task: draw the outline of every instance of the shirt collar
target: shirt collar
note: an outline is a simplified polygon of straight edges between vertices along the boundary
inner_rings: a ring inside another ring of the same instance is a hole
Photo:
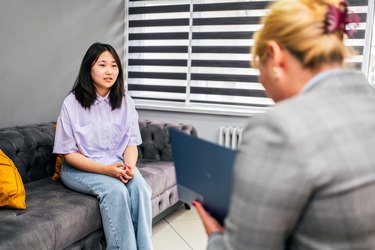
[[[96,105],[101,102],[104,101],[108,103],[110,103],[109,97],[110,91],[103,97],[101,96],[97,93],[96,94],[96,99],[94,103],[94,105]]]
[[[345,72],[343,69],[339,68],[340,69],[334,68],[336,69],[332,69],[321,72],[317,74],[308,81],[303,88],[301,92],[302,93],[304,93],[310,90],[311,89],[319,82],[323,79],[329,76],[337,75],[342,73]]]

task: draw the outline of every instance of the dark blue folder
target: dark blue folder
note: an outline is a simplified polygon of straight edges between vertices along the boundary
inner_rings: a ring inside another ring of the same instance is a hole
[[[227,214],[229,206],[232,189],[233,166],[235,155],[235,151],[201,139],[193,137],[182,132],[172,128],[169,132],[173,158],[175,164],[179,198],[184,202],[188,204],[197,199],[202,202],[206,210],[222,224]]]

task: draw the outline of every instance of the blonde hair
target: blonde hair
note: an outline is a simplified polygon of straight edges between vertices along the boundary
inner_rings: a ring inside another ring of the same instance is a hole
[[[346,57],[353,54],[353,51],[345,46],[342,39],[342,33],[339,31],[335,33],[325,33],[325,20],[328,9],[328,3],[338,7],[341,0],[279,0],[270,5],[269,14],[262,19],[263,28],[254,34],[255,45],[251,48],[253,57],[252,64],[254,67],[258,67],[260,61],[264,60],[268,57],[267,48],[268,41],[274,41],[282,47],[286,49],[300,61],[304,67],[314,69],[325,63],[342,63]]]

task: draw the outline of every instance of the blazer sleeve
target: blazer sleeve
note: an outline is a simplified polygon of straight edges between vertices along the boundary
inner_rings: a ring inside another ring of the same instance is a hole
[[[299,147],[292,142],[286,132],[282,131],[274,120],[257,119],[245,129],[243,139],[236,158],[234,173],[234,185],[229,214],[225,221],[225,232],[221,234],[215,234],[209,239],[208,248],[217,250],[224,249],[252,249],[265,250],[284,249],[287,245],[287,241],[298,221],[300,214],[308,200],[312,188],[303,161],[304,156]]]

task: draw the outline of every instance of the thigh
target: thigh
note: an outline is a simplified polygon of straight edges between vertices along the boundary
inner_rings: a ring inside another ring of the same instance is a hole
[[[150,193],[151,193],[151,188],[145,180],[138,169],[136,167],[135,171],[135,175],[134,176],[126,185],[130,193],[133,190],[141,190],[145,189],[146,190]]]
[[[64,184],[69,188],[76,191],[96,196],[100,195],[104,191],[114,188],[123,189],[124,187],[123,183],[119,180],[109,176],[100,174],[93,173],[82,171],[71,166],[65,163],[64,162],[61,172],[61,179]]]

